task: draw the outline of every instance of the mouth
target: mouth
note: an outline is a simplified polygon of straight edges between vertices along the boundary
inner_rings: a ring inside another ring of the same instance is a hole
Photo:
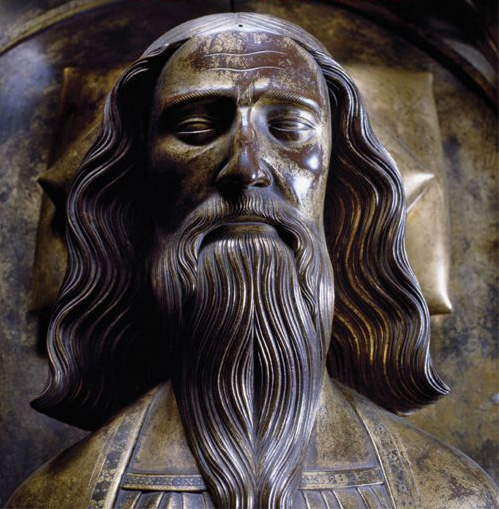
[[[251,215],[243,215],[239,216],[232,216],[221,223],[206,236],[203,242],[205,244],[216,240],[225,239],[237,236],[245,235],[274,236],[277,234],[275,227],[268,223],[264,218]]]

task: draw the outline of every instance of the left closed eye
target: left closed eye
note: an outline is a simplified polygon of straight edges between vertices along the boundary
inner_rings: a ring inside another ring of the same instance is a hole
[[[289,119],[283,118],[285,119],[274,119],[269,121],[269,132],[277,139],[283,141],[300,141],[306,139],[310,133],[310,132],[314,130],[314,125],[302,119],[291,118]]]

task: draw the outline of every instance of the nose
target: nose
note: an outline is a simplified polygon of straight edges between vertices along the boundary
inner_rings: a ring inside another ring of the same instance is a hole
[[[253,187],[266,187],[270,186],[272,181],[270,172],[265,166],[262,161],[262,155],[259,150],[257,135],[251,125],[239,126],[235,135],[227,163],[218,174],[216,178],[216,184],[221,193],[225,195],[231,195],[238,194],[247,189]]]

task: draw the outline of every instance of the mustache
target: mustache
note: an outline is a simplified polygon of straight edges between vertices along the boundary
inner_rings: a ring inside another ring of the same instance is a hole
[[[160,245],[153,251],[161,252],[174,246],[176,251],[182,253],[182,258],[179,262],[181,272],[186,274],[195,272],[200,251],[206,238],[216,230],[228,223],[245,221],[250,222],[263,222],[273,227],[279,235],[282,241],[290,247],[294,253],[299,265],[308,265],[311,261],[312,253],[305,247],[323,239],[316,226],[306,219],[301,212],[271,195],[248,191],[236,199],[230,201],[218,196],[214,196],[200,205],[185,218],[176,232],[165,238],[157,235]]]
[[[300,239],[303,235],[304,230],[310,232],[310,240],[319,235],[315,227],[306,219],[301,212],[271,195],[264,195],[254,192],[247,192],[236,199],[229,201],[216,195],[200,205],[184,219],[178,230],[179,240],[184,235],[194,236],[194,246],[199,248],[205,237],[226,223],[235,222],[260,222],[265,223],[275,228],[285,242],[295,251],[300,249],[301,245]]]

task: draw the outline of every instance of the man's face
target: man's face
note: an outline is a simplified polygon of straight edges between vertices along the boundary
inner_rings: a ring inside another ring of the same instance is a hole
[[[269,196],[290,206],[303,214],[305,220],[317,225],[322,224],[322,210],[330,152],[330,111],[326,85],[317,64],[310,55],[290,39],[266,33],[228,32],[222,34],[191,39],[175,53],[162,71],[155,91],[149,141],[150,169],[157,216],[160,224],[168,232],[173,232],[183,219],[204,202],[217,194],[230,201],[247,192]]]
[[[329,106],[326,85],[314,60],[290,39],[266,34],[229,32],[190,40],[175,53],[161,73],[155,93],[149,140],[149,166],[159,234],[151,259],[151,283],[175,359],[172,378],[180,412],[189,443],[217,507],[289,507],[299,486],[300,474],[314,424],[332,321],[333,298],[332,271],[322,232],[322,212],[330,148]]]

